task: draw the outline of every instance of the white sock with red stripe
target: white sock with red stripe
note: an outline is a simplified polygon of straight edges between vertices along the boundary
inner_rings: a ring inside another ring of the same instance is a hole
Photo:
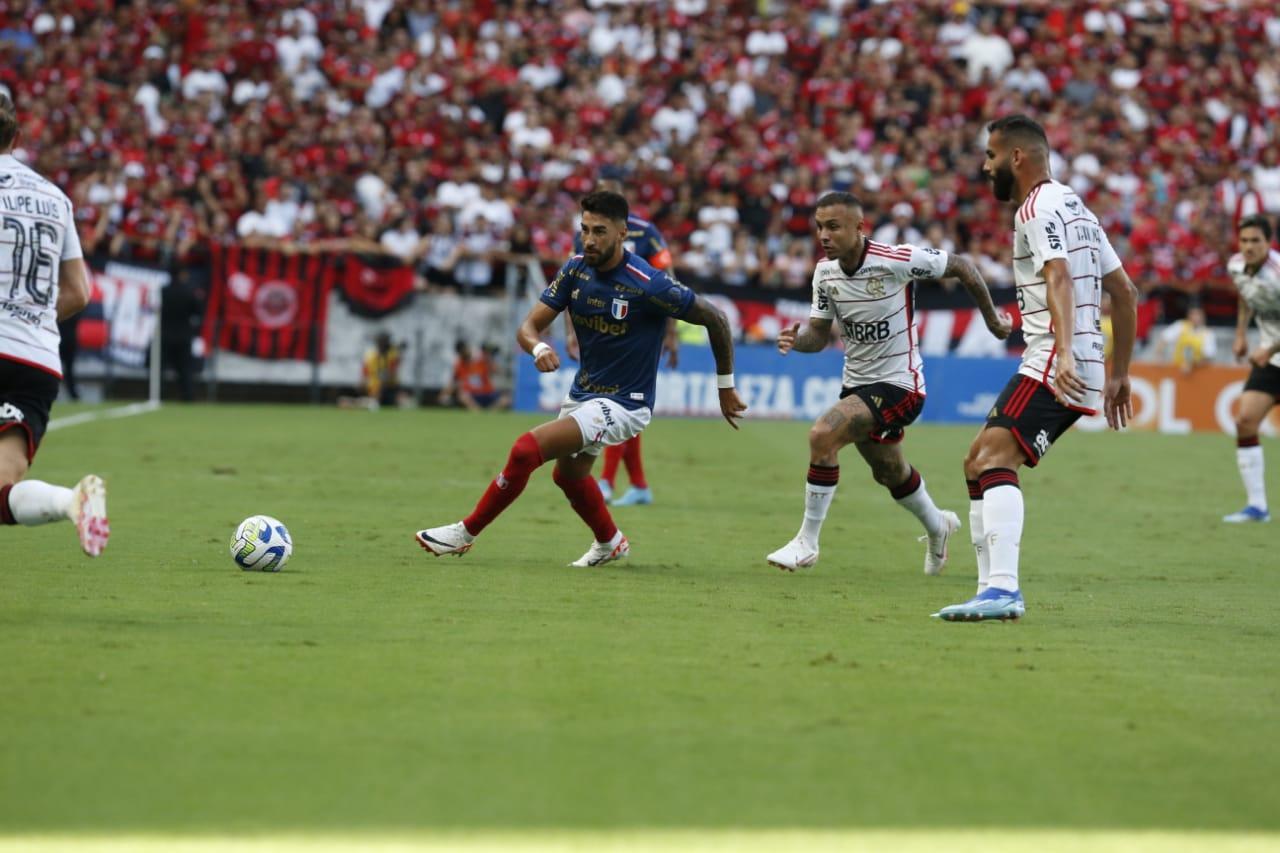
[[[1268,510],[1265,482],[1265,467],[1263,451],[1256,437],[1249,439],[1238,439],[1237,456],[1237,464],[1246,492],[1248,505],[1263,510]]]
[[[820,532],[837,488],[839,472],[839,466],[827,466],[811,463],[806,484],[806,495],[804,517],[799,536],[814,546],[818,545]]]
[[[898,486],[890,489],[891,495],[898,504],[908,510],[920,520],[927,533],[934,534],[940,531],[945,523],[939,510],[931,499],[922,477],[917,470],[912,467],[908,479]]]
[[[990,568],[990,556],[985,543],[985,528],[983,516],[984,503],[979,480],[966,480],[970,497],[969,527],[971,543],[974,548],[977,562],[978,572],[977,592],[980,593],[987,588],[989,582]]]
[[[984,536],[989,562],[988,587],[1012,591],[1019,590],[1018,570],[1019,566],[1020,544],[1024,520],[1024,504],[1016,472],[1010,469],[996,468],[982,472],[979,481],[982,492],[982,517]]]
[[[24,480],[0,491],[0,499],[7,498],[7,510],[14,523],[29,526],[39,525],[70,518],[74,495],[71,489],[53,485],[38,480]]]

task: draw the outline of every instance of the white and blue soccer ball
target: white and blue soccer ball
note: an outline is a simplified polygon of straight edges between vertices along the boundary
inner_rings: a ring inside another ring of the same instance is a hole
[[[254,515],[241,522],[233,535],[230,545],[230,556],[242,570],[276,572],[282,569],[292,554],[292,539],[286,527],[277,519],[264,515]]]

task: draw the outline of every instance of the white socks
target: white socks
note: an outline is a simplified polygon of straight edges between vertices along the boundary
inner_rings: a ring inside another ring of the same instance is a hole
[[[986,586],[1011,591],[1019,590],[1018,571],[1020,544],[1024,519],[1024,504],[1016,473],[1008,469],[992,469],[982,473],[980,480],[983,491],[981,505],[982,526],[989,565]]]
[[[70,489],[35,480],[24,480],[12,485],[8,497],[9,509],[14,519],[18,524],[30,526],[44,524],[69,518],[75,493]]]
[[[1246,447],[1237,447],[1237,464],[1246,492],[1248,505],[1263,510],[1268,510],[1264,474],[1264,461],[1263,450],[1260,444]]]
[[[826,517],[837,487],[839,466],[824,466],[811,463],[807,479],[804,518],[799,537],[816,547],[819,541],[820,531]]]
[[[941,514],[929,495],[922,478],[916,469],[911,468],[910,476],[901,486],[890,490],[895,501],[918,518],[924,527],[926,532],[932,534],[938,532],[944,524]]]
[[[978,571],[977,593],[980,593],[988,587],[991,566],[990,555],[985,543],[985,528],[983,516],[984,501],[980,498],[970,500],[969,520],[970,538],[976,555]]]
[[[820,532],[836,490],[836,486],[818,486],[808,483],[806,487],[806,493],[804,519],[800,532],[800,536],[810,543],[818,545]]]

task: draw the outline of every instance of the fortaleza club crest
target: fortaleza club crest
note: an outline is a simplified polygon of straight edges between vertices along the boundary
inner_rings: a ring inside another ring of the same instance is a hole
[[[614,319],[618,320],[622,320],[627,317],[629,310],[629,301],[625,299],[613,298],[611,305],[611,314]]]

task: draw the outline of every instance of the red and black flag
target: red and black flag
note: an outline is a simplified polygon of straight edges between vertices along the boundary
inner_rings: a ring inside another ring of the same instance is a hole
[[[328,295],[333,282],[333,265],[327,257],[317,254],[291,253],[215,243],[212,247],[212,280],[202,337],[208,346],[257,358],[323,361]]]
[[[372,254],[347,254],[342,256],[344,271],[341,281],[340,293],[353,312],[360,316],[378,318],[395,311],[408,304],[414,296],[414,270],[398,257]]]

